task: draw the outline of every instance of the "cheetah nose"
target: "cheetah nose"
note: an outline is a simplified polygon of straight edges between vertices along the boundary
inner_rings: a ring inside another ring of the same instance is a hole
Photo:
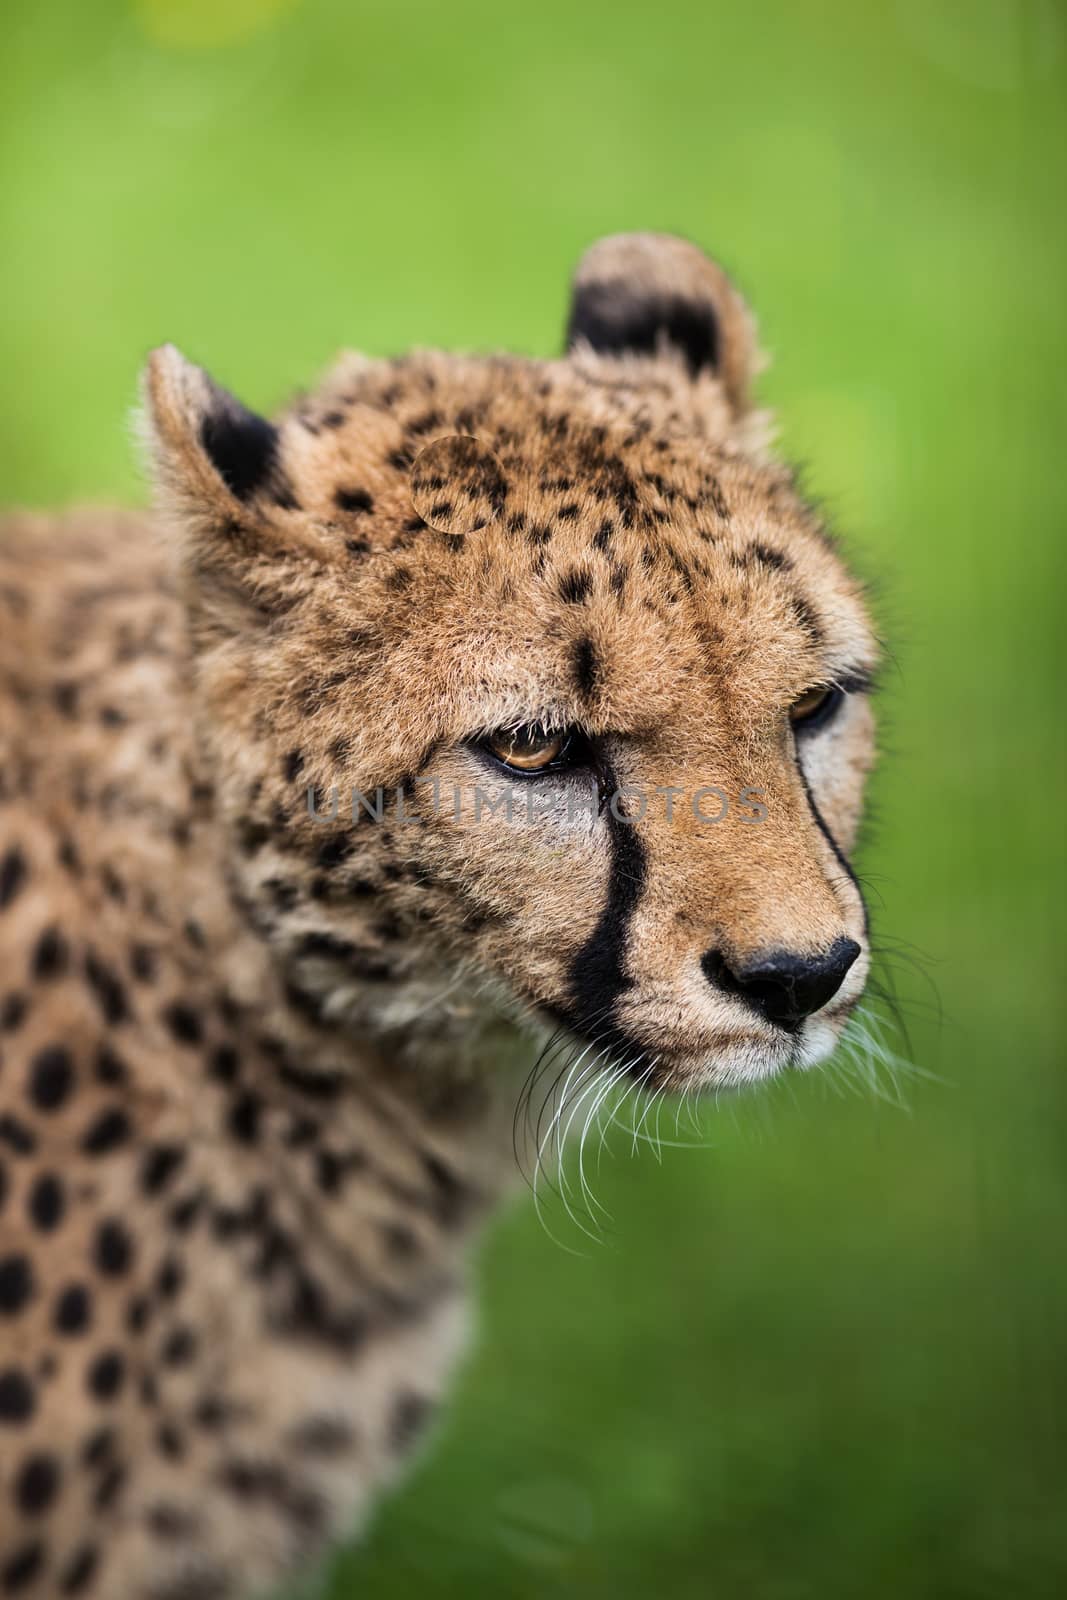
[[[795,1030],[802,1020],[823,1007],[836,993],[860,953],[860,945],[851,938],[839,937],[827,952],[812,955],[782,950],[763,953],[742,963],[730,963],[717,951],[707,951],[700,962],[705,975],[714,986],[740,999],[767,1019],[790,1031]]]

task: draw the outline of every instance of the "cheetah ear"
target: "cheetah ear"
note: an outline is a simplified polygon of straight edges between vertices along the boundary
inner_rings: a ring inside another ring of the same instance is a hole
[[[734,412],[739,414],[748,408],[748,384],[758,363],[753,317],[722,268],[689,241],[663,234],[634,233],[609,236],[592,245],[581,258],[574,276],[566,342],[568,352],[586,346],[601,354],[683,361],[694,380],[707,373],[720,379]]]
[[[144,377],[146,428],[156,481],[165,500],[178,512],[238,516],[256,498],[264,496],[275,506],[291,509],[295,501],[279,461],[279,431],[272,423],[252,412],[212,380],[206,372],[186,360],[173,345],[163,345],[150,355]]]
[[[170,345],[152,353],[144,375],[144,429],[161,511],[185,578],[185,593],[198,643],[252,633],[283,614],[292,600],[295,567],[285,559],[297,549],[312,553],[312,537],[297,518],[275,519],[275,509],[294,510],[296,502],[280,464],[279,431],[273,424],[249,411]]]

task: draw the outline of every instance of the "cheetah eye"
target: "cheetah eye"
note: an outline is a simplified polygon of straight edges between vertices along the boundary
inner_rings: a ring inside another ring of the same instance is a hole
[[[497,731],[481,741],[480,746],[510,771],[532,774],[568,769],[582,764],[588,758],[584,736],[576,729],[551,731],[538,724],[529,724]]]
[[[841,686],[816,686],[803,694],[790,708],[790,719],[796,731],[806,734],[813,733],[830,722],[844,701],[845,693]]]

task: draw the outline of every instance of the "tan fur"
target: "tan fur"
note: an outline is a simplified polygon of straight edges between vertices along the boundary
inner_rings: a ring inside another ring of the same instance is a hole
[[[868,961],[862,900],[834,847],[851,848],[872,748],[871,711],[860,693],[801,751],[788,709],[811,686],[870,672],[876,655],[860,592],[785,469],[766,459],[766,422],[748,405],[755,346],[749,314],[719,268],[681,241],[634,235],[594,246],[576,276],[576,294],[616,284],[640,306],[666,296],[715,318],[716,370],[695,370],[664,333],[647,349],[599,351],[582,338],[557,362],[419,354],[386,363],[345,356],[319,390],[283,416],[266,461],[235,404],[169,347],[149,363],[146,408],[159,511],[8,520],[0,553],[0,1593],[190,1600],[258,1594],[352,1530],[403,1459],[462,1347],[464,1248],[512,1169],[511,1119],[531,1053],[521,1039],[561,1018],[582,1043],[600,1035],[575,973],[614,961],[609,1056],[669,1087],[739,1083],[827,1055],[862,990]],[[507,782],[471,741],[536,720],[584,729],[649,813],[633,826],[644,878],[610,961],[610,897],[624,887],[627,824],[565,803],[572,780],[542,779],[537,820],[478,809]],[[845,934],[864,947],[834,1002],[789,1035],[714,988],[699,965],[710,948],[737,962],[765,948],[822,951]],[[767,820],[701,823],[687,798],[705,785],[761,792]],[[347,824],[349,795],[384,787],[391,816]],[[308,788],[319,811],[340,791],[335,823],[309,816]],[[219,463],[236,441],[248,452],[226,475]],[[685,793],[667,821],[662,786]]]

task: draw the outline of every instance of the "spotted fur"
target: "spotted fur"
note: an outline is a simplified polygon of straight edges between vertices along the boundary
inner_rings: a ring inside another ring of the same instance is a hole
[[[0,1595],[216,1600],[263,1593],[355,1527],[422,1435],[464,1339],[464,1250],[510,1172],[512,1115],[527,1062],[523,1030],[557,1026],[668,1087],[738,1083],[825,1056],[861,992],[868,962],[863,904],[848,864],[872,744],[865,695],[852,691],[832,727],[807,741],[790,731],[789,706],[814,684],[863,688],[876,656],[859,589],[787,470],[773,461],[748,391],[756,356],[749,314],[720,269],[680,241],[636,235],[597,244],[578,269],[565,358],[545,361],[419,354],[388,362],[346,355],[320,388],[272,423],[252,415],[168,346],[149,361],[145,405],[158,512],[10,518],[0,544]],[[847,935],[863,948],[834,1001],[790,1030],[742,1005],[715,977],[760,949],[826,951]],[[506,781],[478,739],[529,722],[582,729],[598,753],[590,772],[539,779],[537,820],[481,805]],[[759,792],[767,818],[699,822],[687,798],[704,785]],[[682,795],[634,820],[635,790]]]

